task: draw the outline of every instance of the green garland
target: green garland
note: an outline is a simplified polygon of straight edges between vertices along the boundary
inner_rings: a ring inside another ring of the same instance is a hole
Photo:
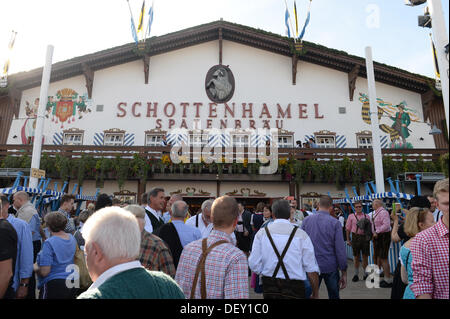
[[[80,158],[70,159],[57,154],[54,158],[43,153],[40,168],[46,171],[46,176],[60,179],[66,181],[70,177],[76,178],[80,187],[86,179],[95,179],[98,187],[103,187],[106,174],[114,172],[120,189],[124,187],[125,180],[138,178],[144,184],[153,168],[159,168],[161,173],[166,172],[166,165],[159,160],[149,161],[143,156],[135,154],[132,159],[120,158],[118,155],[115,159],[107,158],[96,159],[89,155],[84,155]],[[286,176],[288,172],[292,180],[300,186],[305,182],[310,183],[334,183],[339,190],[347,183],[351,183],[355,187],[363,183],[374,179],[374,167],[370,157],[364,161],[355,160],[345,157],[341,160],[332,159],[328,160],[317,160],[311,159],[302,161],[291,158],[277,173]],[[395,178],[405,172],[443,172],[448,178],[449,152],[441,156],[438,161],[427,161],[421,156],[415,161],[408,161],[404,154],[401,160],[394,161],[390,156],[383,156],[383,162],[384,178],[391,177]],[[255,175],[259,174],[259,169],[262,164],[258,163],[248,163],[245,168],[243,163],[213,163],[208,165],[196,163],[179,165],[175,171],[181,172],[186,168],[192,173],[198,173],[207,172],[221,175],[226,167],[229,173]],[[25,155],[19,156],[8,155],[0,160],[0,168],[29,168],[31,164],[31,157]]]

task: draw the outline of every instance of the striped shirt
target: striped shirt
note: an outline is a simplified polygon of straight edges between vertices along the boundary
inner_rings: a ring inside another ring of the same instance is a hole
[[[174,278],[176,272],[173,260],[173,258],[169,249],[162,239],[161,239],[155,235],[149,233],[144,230],[141,235],[142,237],[139,258],[139,260],[144,267],[149,270],[157,271],[161,271]]]
[[[229,242],[215,247],[208,255],[205,262],[206,288],[207,299],[249,299],[248,268],[247,258],[244,253],[232,244],[231,236],[223,232],[213,229],[207,240],[207,247],[221,240],[225,240]],[[197,266],[202,253],[202,240],[197,240],[187,245],[184,249],[179,262],[175,279],[184,292],[186,298],[190,298],[192,287]],[[201,286],[201,276],[200,276],[196,287],[195,298],[199,299],[201,296],[200,290]]]
[[[410,248],[412,256],[413,283],[411,289],[416,297],[425,294],[430,294],[433,299],[449,299],[449,231],[441,219],[438,223],[424,231],[416,235],[412,241]]]

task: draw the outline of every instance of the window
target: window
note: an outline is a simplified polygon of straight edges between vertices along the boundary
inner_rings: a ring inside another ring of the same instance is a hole
[[[279,136],[278,139],[278,147],[281,148],[292,148],[293,146],[293,137],[291,136]]]
[[[316,135],[315,138],[316,143],[317,147],[322,148],[335,148],[335,136],[333,135]]]
[[[64,135],[63,144],[66,145],[82,145],[83,141],[83,133],[65,133]]]
[[[366,149],[368,148],[372,148],[372,137],[370,136],[358,136],[357,138],[358,148],[362,148]]]
[[[146,135],[145,145],[148,146],[163,146],[162,141],[163,143],[163,135],[147,134]]]
[[[203,144],[202,139],[202,134],[193,134],[189,136],[189,145],[195,147],[202,147]]]
[[[124,135],[123,133],[105,133],[104,141],[104,145],[107,146],[121,146],[123,145]]]
[[[249,136],[247,135],[233,135],[233,146],[236,147],[248,147],[249,145]]]

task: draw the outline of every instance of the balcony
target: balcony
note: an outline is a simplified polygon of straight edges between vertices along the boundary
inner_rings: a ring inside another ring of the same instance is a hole
[[[246,148],[222,148],[222,154],[247,154],[245,163],[222,163],[218,164],[194,163],[191,157],[189,162],[175,164],[170,161],[170,146],[164,147],[132,146],[128,147],[116,146],[64,146],[44,145],[42,149],[41,169],[46,170],[48,177],[65,180],[68,178],[81,180],[86,179],[105,180],[109,179],[128,180],[175,180],[180,179],[179,174],[183,174],[182,180],[199,180],[258,181],[288,181],[292,180],[310,182],[364,182],[373,179],[373,153],[371,149],[358,149],[352,148],[328,149],[278,148],[278,167],[275,175],[259,175],[260,163],[251,163],[247,157],[256,158],[255,150]],[[444,172],[443,161],[448,161],[448,149],[382,149],[385,176],[395,177],[404,171]],[[0,163],[2,168],[29,168],[31,163],[32,145],[0,145]],[[200,154],[197,150],[196,156],[200,159]]]

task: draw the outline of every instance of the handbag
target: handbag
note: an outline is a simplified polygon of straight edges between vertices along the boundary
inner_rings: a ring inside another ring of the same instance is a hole
[[[86,263],[84,252],[80,249],[78,245],[76,243],[76,251],[74,257],[74,264],[78,267],[79,273],[79,275],[80,289],[85,290],[87,290],[93,282],[92,281],[89,274]]]

